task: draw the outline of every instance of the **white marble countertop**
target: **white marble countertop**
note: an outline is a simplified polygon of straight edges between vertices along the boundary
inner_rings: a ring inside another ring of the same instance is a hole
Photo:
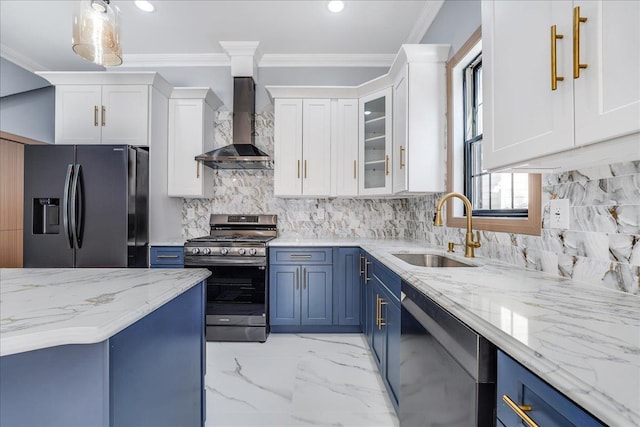
[[[90,344],[106,340],[208,277],[212,273],[205,269],[0,269],[0,356],[8,355],[66,344]]]
[[[458,254],[446,254],[451,257],[476,264],[476,268],[433,268],[415,267],[400,260],[391,254],[399,252],[427,252],[445,254],[445,250],[412,240],[352,239],[292,239],[280,238],[270,242],[269,246],[359,246],[468,325],[581,406],[609,425],[622,427],[640,426],[640,297],[530,270],[526,270],[480,257],[470,260]]]
[[[172,238],[160,240],[151,241],[149,244],[149,247],[170,246],[178,246],[182,247],[186,241],[188,239],[180,237],[175,237],[177,238]]]

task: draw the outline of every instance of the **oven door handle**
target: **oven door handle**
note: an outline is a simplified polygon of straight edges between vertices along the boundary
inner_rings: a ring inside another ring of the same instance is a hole
[[[213,257],[214,258],[223,258],[221,259],[212,259],[212,257],[198,256],[190,257],[185,258],[184,265],[186,267],[228,267],[233,266],[262,267],[266,267],[267,263],[265,258],[247,258],[236,259],[224,257]]]

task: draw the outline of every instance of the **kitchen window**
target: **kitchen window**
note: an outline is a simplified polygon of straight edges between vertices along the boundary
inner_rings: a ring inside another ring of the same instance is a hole
[[[448,121],[448,149],[447,190],[465,194],[472,201],[474,220],[474,228],[478,229],[540,235],[540,204],[541,182],[539,174],[514,173],[488,173],[482,166],[483,120],[483,77],[481,32],[479,28],[451,59],[447,65]],[[449,200],[447,207],[447,225],[454,227],[465,227],[465,213],[463,205]]]

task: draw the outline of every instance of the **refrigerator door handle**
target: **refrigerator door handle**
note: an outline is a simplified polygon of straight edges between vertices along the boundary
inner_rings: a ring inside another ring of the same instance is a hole
[[[73,176],[73,181],[71,191],[71,229],[75,246],[79,250],[82,246],[80,235],[80,228],[82,225],[83,216],[82,205],[83,202],[82,197],[82,191],[80,178],[81,172],[81,164],[75,164],[75,173]]]
[[[69,194],[71,183],[71,179],[74,172],[74,164],[69,164],[67,168],[67,173],[66,173],[63,196],[63,205],[62,209],[63,219],[63,226],[66,238],[68,244],[70,249],[73,249],[73,237],[72,237],[69,225]]]

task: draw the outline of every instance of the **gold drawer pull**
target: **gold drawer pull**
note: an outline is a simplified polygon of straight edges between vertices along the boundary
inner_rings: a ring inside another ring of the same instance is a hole
[[[587,22],[587,17],[580,17],[580,6],[574,8],[573,23],[573,75],[574,79],[580,78],[580,69],[587,69],[587,64],[580,64],[580,23]]]
[[[362,276],[364,273],[365,272],[363,268],[363,261],[365,258],[361,255],[359,255],[359,276]]]
[[[527,426],[532,427],[539,427],[539,425],[530,418],[526,413],[527,412],[532,410],[532,407],[528,405],[520,405],[516,404],[513,400],[506,395],[503,395],[502,398],[505,403],[520,417]]]
[[[295,259],[311,259],[312,257],[312,255],[298,255],[292,254],[294,255],[290,255],[290,258]]]
[[[372,263],[365,258],[365,265],[364,272],[365,278],[364,276],[365,282],[365,284],[369,282],[371,279],[369,276],[368,266]]]
[[[557,81],[563,81],[565,77],[557,76],[557,39],[563,39],[564,36],[560,34],[557,34],[557,26],[552,24],[551,29],[551,90],[554,91],[557,89]]]
[[[158,255],[157,258],[160,259],[176,259],[180,257],[177,255]]]

